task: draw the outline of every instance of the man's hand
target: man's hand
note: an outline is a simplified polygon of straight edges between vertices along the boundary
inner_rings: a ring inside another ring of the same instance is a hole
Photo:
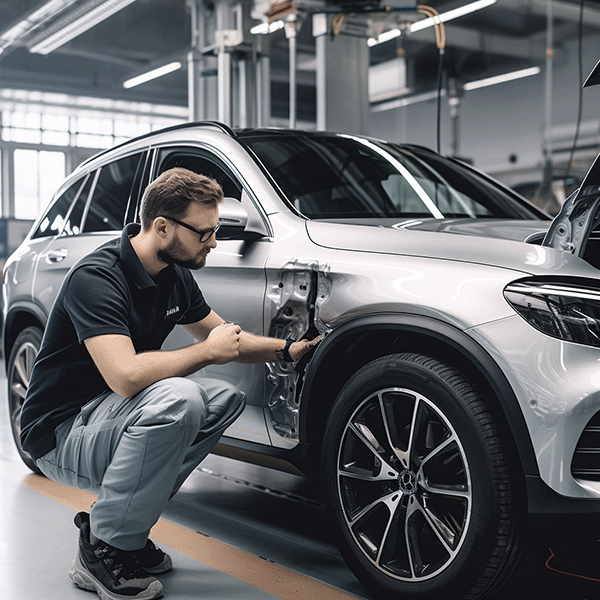
[[[209,348],[212,356],[211,361],[212,364],[225,364],[235,360],[240,356],[240,336],[241,330],[240,326],[232,323],[225,322],[212,329],[209,334],[204,343],[205,347]]]
[[[300,340],[291,344],[289,348],[289,353],[294,363],[298,362],[303,355],[310,351],[314,348],[322,341],[323,337],[321,334],[312,340]]]

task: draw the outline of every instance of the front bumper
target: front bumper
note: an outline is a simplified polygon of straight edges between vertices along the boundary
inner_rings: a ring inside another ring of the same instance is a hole
[[[580,498],[571,498],[562,496],[554,491],[537,476],[527,476],[526,480],[527,504],[530,521],[535,538],[539,541],[547,544],[554,549],[558,547],[570,547],[595,546],[597,551],[600,538],[600,499]]]
[[[600,510],[600,481],[575,479],[571,471],[572,460],[582,433],[594,415],[600,411],[600,349],[555,339],[541,333],[532,327],[517,315],[468,330],[473,339],[487,349],[507,379],[516,397],[527,427],[533,448],[541,481],[562,498],[598,500]],[[598,459],[600,469],[600,451]]]

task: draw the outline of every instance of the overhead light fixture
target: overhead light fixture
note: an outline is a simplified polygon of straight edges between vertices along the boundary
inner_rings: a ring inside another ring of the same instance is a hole
[[[2,53],[6,48],[19,40],[24,36],[30,33],[51,17],[56,15],[70,5],[78,0],[50,0],[30,13],[0,34],[0,53]]]
[[[178,70],[182,67],[182,63],[178,61],[175,61],[154,69],[124,81],[123,86],[125,89],[129,89]]]
[[[498,0],[477,0],[471,3],[446,12],[439,15],[439,20],[444,23],[451,20],[464,16],[468,14],[487,7],[496,3]],[[413,23],[410,28],[412,33],[421,30],[434,25],[436,19],[430,17]]]
[[[410,29],[411,33],[433,26],[438,20],[444,23],[451,20],[464,16],[468,14],[495,4],[498,0],[476,0],[476,1],[441,14],[437,18],[430,17],[411,24]],[[395,28],[379,35],[378,38],[369,38],[367,43],[370,47],[395,38],[401,35],[401,29]]]
[[[90,0],[65,17],[59,20],[45,31],[32,38],[27,45],[30,52],[45,55],[53,51],[114,14],[136,0]]]
[[[382,33],[376,38],[369,38],[367,41],[367,45],[370,47],[380,44],[400,36],[401,34],[401,29],[395,28]]]
[[[273,32],[284,27],[285,25],[284,21],[280,20],[276,20],[271,23],[264,22],[257,25],[251,28],[250,31],[251,34],[268,34]]]
[[[519,79],[535,75],[541,73],[541,68],[536,66],[529,68],[515,71],[496,76],[486,78],[466,83],[462,86],[465,91],[472,90]]]

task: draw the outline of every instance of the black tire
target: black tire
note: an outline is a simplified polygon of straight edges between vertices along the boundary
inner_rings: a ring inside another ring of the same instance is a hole
[[[323,446],[323,483],[326,502],[335,524],[340,550],[350,568],[375,597],[439,600],[483,597],[520,572],[525,556],[526,543],[521,537],[521,512],[507,454],[493,415],[477,390],[455,370],[432,358],[408,353],[383,357],[365,366],[348,381],[336,399],[327,422]]]
[[[11,428],[18,452],[25,464],[34,472],[40,474],[39,470],[35,465],[29,454],[22,449],[20,441],[20,418],[23,404],[35,358],[40,348],[43,334],[41,328],[33,325],[24,329],[17,337],[11,351],[7,366],[8,399]]]

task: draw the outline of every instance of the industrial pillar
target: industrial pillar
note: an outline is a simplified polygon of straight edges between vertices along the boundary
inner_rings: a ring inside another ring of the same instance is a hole
[[[192,32],[191,39],[191,48],[187,55],[188,65],[188,112],[190,121],[197,121],[205,119],[205,109],[204,98],[205,94],[202,76],[203,66],[203,61],[202,50],[205,44],[204,7],[202,0],[188,0],[188,6],[190,11]]]
[[[296,128],[297,108],[296,60],[297,58],[296,43],[297,37],[296,20],[291,20],[285,23],[285,31],[289,49],[289,128],[292,129]]]
[[[369,50],[365,38],[354,35],[346,35],[342,27],[335,36],[332,32],[333,15],[321,13],[313,15],[313,34],[316,39],[316,53],[317,71],[316,75],[317,97],[317,129],[359,134],[369,134],[369,107],[368,90]]]
[[[270,88],[268,55],[264,54],[264,49],[269,47],[268,41],[250,33],[251,18],[250,13],[251,5],[248,1],[217,0],[214,6],[215,22],[211,31],[214,31],[214,45],[207,39],[203,51],[204,57],[211,56],[216,59],[216,117],[212,117],[232,127],[244,127],[267,126],[270,120]],[[192,0],[198,2],[203,0]]]
[[[213,41],[208,39],[209,35],[215,28],[214,13],[208,9],[203,0],[187,0],[187,5],[190,11],[191,23],[191,48],[187,55],[188,73],[188,113],[190,121],[213,120],[217,118],[217,112],[216,59],[214,55],[214,45],[208,50]]]
[[[271,113],[271,94],[270,71],[270,59],[268,50],[270,43],[267,36],[256,36],[256,58],[254,62],[255,68],[256,92],[256,127],[267,127],[270,125]]]

